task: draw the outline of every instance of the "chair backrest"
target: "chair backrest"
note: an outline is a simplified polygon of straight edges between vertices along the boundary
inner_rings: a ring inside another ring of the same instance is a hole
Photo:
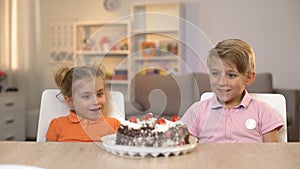
[[[114,118],[118,119],[121,123],[125,121],[125,102],[123,93],[122,93],[118,91],[110,91],[109,93],[108,91],[108,96],[106,98],[106,106],[110,108],[110,110],[108,112],[108,116],[114,117]]]
[[[154,116],[162,116],[166,118],[170,118],[175,115],[183,114],[194,101],[194,92],[195,91],[191,90],[194,86],[192,74],[178,75],[167,75],[151,74],[147,74],[139,73],[131,80],[134,84],[129,86],[130,93],[134,93],[134,101],[140,104],[143,109],[138,111],[145,112],[143,111],[151,112],[155,113]],[[184,90],[186,92],[180,92]]]
[[[270,105],[274,108],[282,119],[284,123],[284,125],[280,131],[279,133],[281,141],[282,142],[287,142],[287,125],[286,106],[286,100],[284,96],[280,94],[259,93],[258,93],[249,93],[251,96],[269,104]],[[215,94],[212,92],[206,92],[202,94],[200,100],[204,100],[212,97]]]
[[[68,115],[70,110],[68,106],[65,102],[63,96],[61,95],[57,99],[56,95],[61,92],[60,91],[59,89],[46,89],[42,94],[41,101],[39,119],[37,134],[37,142],[42,142],[46,141],[45,135],[46,135],[51,120],[57,117],[64,116]],[[107,115],[110,116],[114,117],[117,119],[122,123],[125,119],[125,114],[124,97],[122,93],[120,92],[115,91],[111,91],[107,93],[110,95],[106,98],[108,98],[106,102],[112,105],[112,111]]]

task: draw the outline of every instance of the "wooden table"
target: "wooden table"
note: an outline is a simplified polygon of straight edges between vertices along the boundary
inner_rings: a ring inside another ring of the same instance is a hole
[[[219,143],[217,144],[198,144],[196,148],[191,152],[185,155],[153,158],[138,158],[120,157],[107,152],[94,143],[71,143],[37,142],[0,142],[0,164],[18,164],[31,165],[51,169],[92,169],[94,168],[124,169],[128,168],[133,169],[146,169],[150,168],[155,169],[166,168],[181,169],[179,168],[192,169],[230,169],[285,169],[283,168],[294,169],[300,169],[300,143],[272,143],[250,144]]]

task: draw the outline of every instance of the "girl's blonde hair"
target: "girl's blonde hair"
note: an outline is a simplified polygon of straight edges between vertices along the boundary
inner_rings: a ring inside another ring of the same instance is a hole
[[[239,39],[228,39],[218,43],[214,48],[209,51],[208,61],[208,67],[212,57],[218,57],[225,60],[229,61],[233,63],[237,66],[237,70],[242,74],[247,74],[251,72],[254,72],[255,66],[255,55],[253,50],[251,46],[247,43]]]
[[[103,68],[103,66],[99,65],[92,65],[90,66],[84,66],[72,67],[70,68],[66,66],[63,66],[61,67],[55,72],[54,77],[57,87],[61,90],[61,93],[63,96],[72,97],[72,91],[73,83],[79,80],[91,77],[100,77],[104,82],[104,74],[102,70]]]

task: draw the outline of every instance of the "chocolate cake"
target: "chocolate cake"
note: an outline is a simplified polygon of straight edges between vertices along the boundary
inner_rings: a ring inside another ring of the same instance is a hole
[[[119,127],[116,139],[116,144],[120,145],[135,146],[158,147],[164,147],[182,145],[189,143],[189,134],[187,129],[184,123],[180,121],[178,116],[174,116],[171,121],[167,120],[163,118],[158,119],[154,118],[152,114],[149,113],[144,117],[141,120],[134,117],[132,117],[124,123]]]

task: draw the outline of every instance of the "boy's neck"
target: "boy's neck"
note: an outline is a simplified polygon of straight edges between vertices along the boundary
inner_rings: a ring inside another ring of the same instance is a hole
[[[237,99],[236,97],[234,102],[228,101],[230,102],[224,102],[226,103],[219,102],[222,104],[224,104],[227,109],[230,109],[240,104],[245,94],[245,90],[244,90],[241,95],[239,95]]]

